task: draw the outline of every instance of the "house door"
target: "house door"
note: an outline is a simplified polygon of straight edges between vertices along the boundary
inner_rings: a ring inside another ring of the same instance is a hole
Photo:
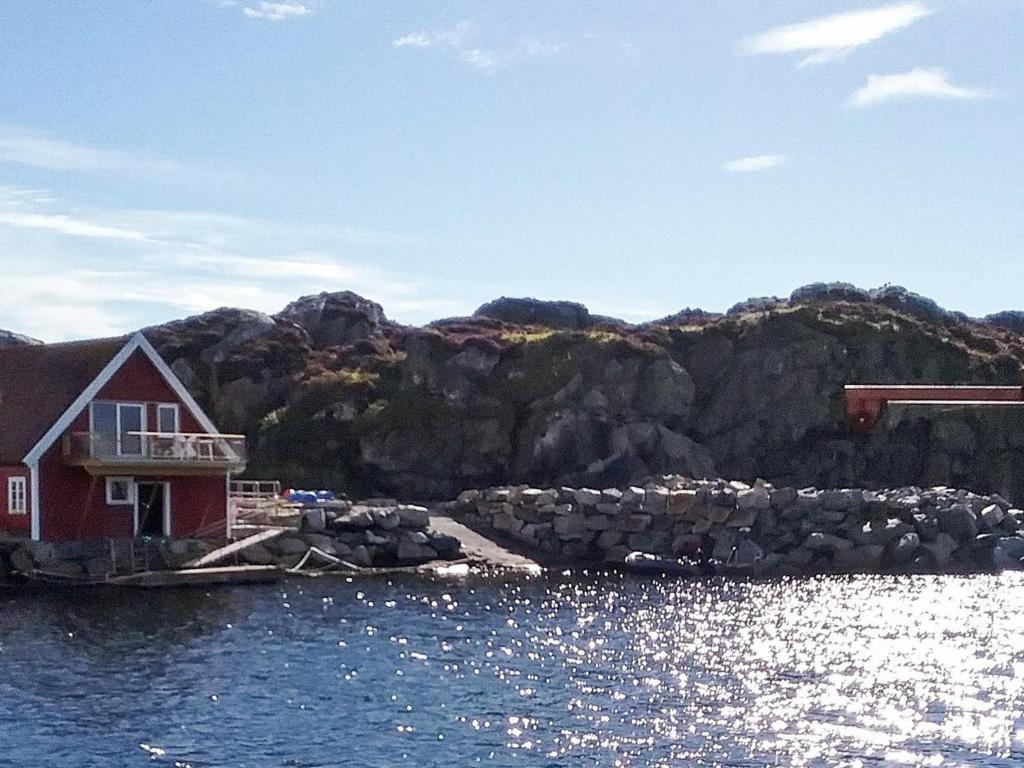
[[[137,482],[136,487],[136,534],[142,536],[154,536],[158,537],[169,536],[170,532],[169,505],[169,491],[168,484],[163,482]]]

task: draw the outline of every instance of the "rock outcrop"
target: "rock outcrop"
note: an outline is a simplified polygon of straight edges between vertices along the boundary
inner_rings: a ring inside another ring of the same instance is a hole
[[[9,346],[39,344],[43,342],[28,336],[1,329],[0,329],[0,346]]]
[[[478,307],[474,317],[485,317],[516,325],[537,325],[558,329],[581,330],[594,324],[588,308],[578,303],[566,301],[545,301],[532,298],[516,298],[502,297]]]
[[[726,315],[689,310],[644,325],[609,324],[580,305],[507,299],[484,306],[478,316],[443,320],[416,329],[387,322],[379,305],[347,292],[302,298],[275,316],[226,308],[147,330],[147,334],[222,429],[250,436],[250,475],[279,478],[288,484],[410,499],[449,498],[463,488],[522,482],[537,486],[620,486],[672,471],[699,477],[765,478],[779,485],[830,487],[956,486],[1024,501],[1024,409],[890,408],[871,434],[852,433],[843,416],[842,389],[845,383],[1019,384],[1024,342],[1010,315],[976,322],[896,286],[867,291],[845,284],[817,284],[796,290],[790,297],[741,303]]]
[[[349,291],[335,293],[324,293],[303,297],[291,303],[275,316],[279,320],[292,321],[306,331],[313,345],[318,348],[351,343],[366,338],[382,329],[387,323],[383,308],[378,304]]]
[[[204,406],[221,429],[230,432],[250,432],[265,414],[285,403],[292,384],[292,377],[305,369],[311,352],[305,333],[294,325],[251,310],[223,308],[145,330],[145,334],[189,390]]]

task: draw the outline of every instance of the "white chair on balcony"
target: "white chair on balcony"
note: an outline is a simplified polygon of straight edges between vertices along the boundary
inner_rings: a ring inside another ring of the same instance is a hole
[[[198,456],[198,452],[195,443],[195,437],[186,435],[175,435],[173,439],[173,454],[176,459],[183,460],[195,460]]]

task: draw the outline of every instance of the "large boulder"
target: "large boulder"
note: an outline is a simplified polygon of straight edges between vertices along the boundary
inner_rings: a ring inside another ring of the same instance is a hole
[[[832,282],[830,283],[815,283],[803,286],[793,291],[789,299],[790,303],[794,303],[813,301],[867,301],[870,293],[849,283],[841,282]]]
[[[940,509],[936,514],[941,531],[948,534],[959,543],[972,542],[978,534],[978,524],[977,517],[973,510],[966,504],[952,504],[948,509]]]
[[[305,329],[314,347],[324,347],[351,343],[363,339],[380,330],[387,322],[383,309],[380,305],[349,291],[304,296],[289,304],[274,317],[292,322]]]
[[[546,301],[533,298],[516,298],[502,297],[498,299],[484,304],[475,311],[474,316],[485,317],[516,325],[537,325],[561,329],[580,330],[589,327],[593,321],[589,311],[583,304],[565,301]]]

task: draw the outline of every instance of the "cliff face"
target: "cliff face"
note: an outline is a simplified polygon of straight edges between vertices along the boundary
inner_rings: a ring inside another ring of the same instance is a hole
[[[380,306],[351,293],[301,298],[276,317],[226,308],[148,330],[147,334],[224,430],[247,432],[252,442],[251,476],[279,478],[290,484],[414,498],[450,497],[463,488],[522,482],[553,487],[622,485],[655,474],[717,475],[801,486],[952,485],[1024,500],[1024,414],[1018,408],[952,410],[892,408],[870,435],[851,434],[842,415],[842,386],[848,382],[1017,384],[1024,351],[1018,316],[1008,313],[982,321],[943,311],[932,302],[892,287],[869,293],[846,285],[801,288],[789,299],[761,299],[740,304],[724,316],[691,310],[640,327],[590,315],[578,305],[502,300],[483,307],[477,315],[413,329],[388,322]]]

